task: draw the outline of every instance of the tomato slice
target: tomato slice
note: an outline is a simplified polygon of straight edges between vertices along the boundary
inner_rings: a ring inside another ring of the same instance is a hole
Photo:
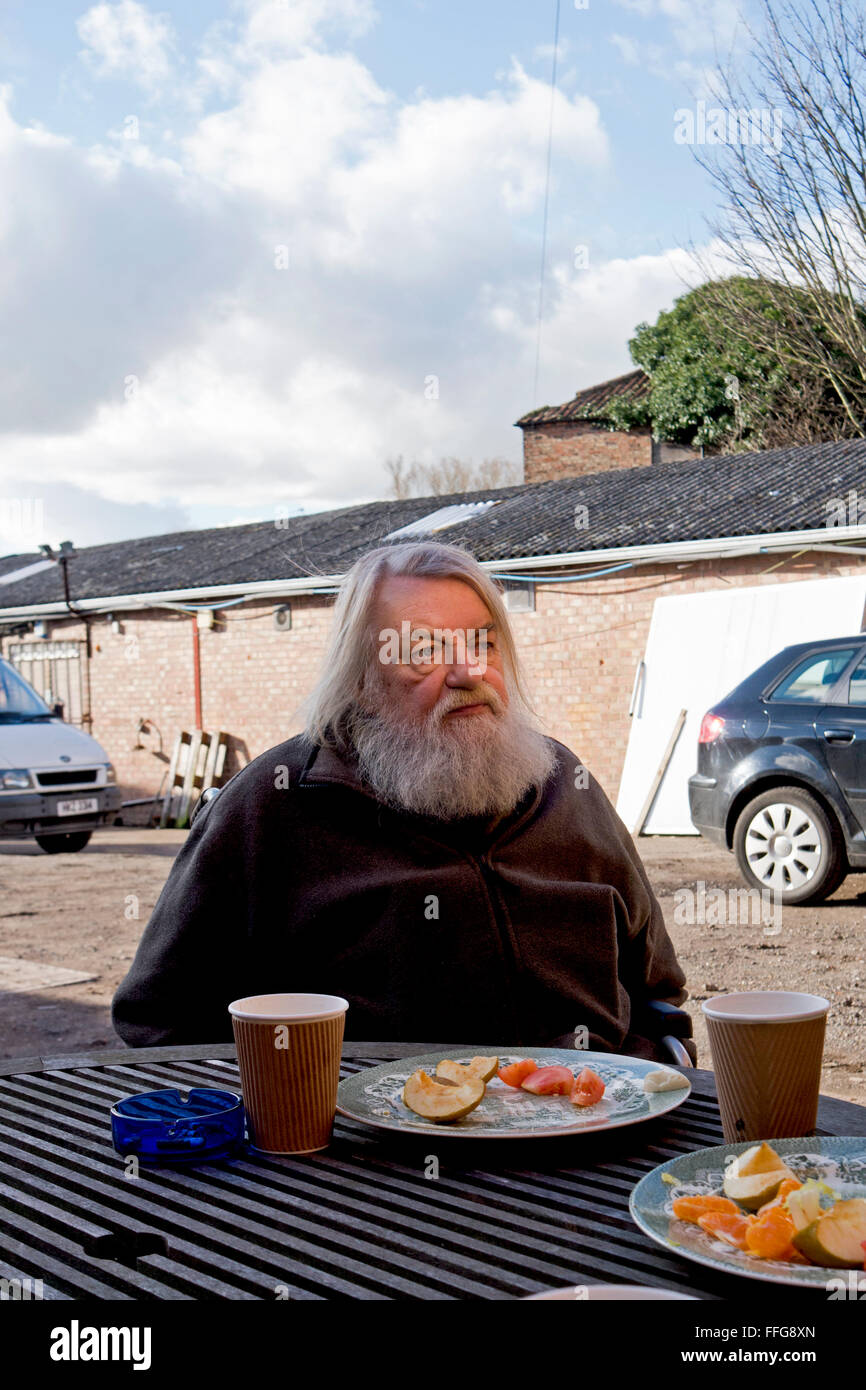
[[[586,1066],[578,1075],[574,1081],[570,1096],[572,1103],[578,1106],[585,1107],[596,1104],[604,1094],[605,1084],[599,1076]]]
[[[498,1076],[505,1084],[517,1088],[521,1087],[523,1080],[538,1069],[536,1063],[528,1058],[513,1063],[499,1069]]]
[[[537,1069],[522,1082],[522,1088],[534,1094],[546,1095],[551,1094],[570,1094],[574,1085],[574,1074],[569,1068],[562,1066],[549,1066]]]

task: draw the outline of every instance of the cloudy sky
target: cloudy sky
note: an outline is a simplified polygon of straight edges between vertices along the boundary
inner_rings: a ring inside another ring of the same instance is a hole
[[[715,194],[689,149],[673,141],[674,111],[712,93],[713,58],[742,33],[732,0],[562,0],[553,131],[547,264],[538,392],[534,385],[555,0],[173,0],[169,3],[2,0],[0,21],[0,555],[69,537],[78,545],[345,505],[387,495],[386,459],[522,457],[518,415],[631,368],[626,339],[700,279],[688,248],[705,246]]]

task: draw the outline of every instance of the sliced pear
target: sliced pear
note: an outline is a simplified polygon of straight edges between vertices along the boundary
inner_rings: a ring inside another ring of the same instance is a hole
[[[756,1173],[740,1176],[726,1172],[723,1184],[724,1195],[749,1209],[754,1211],[774,1199],[783,1180],[794,1176],[789,1169],[783,1167],[774,1171]]]
[[[436,1122],[452,1121],[463,1117],[475,1108],[483,1098],[485,1091],[485,1083],[477,1077],[469,1077],[459,1085],[445,1078],[440,1082],[430,1076],[422,1069],[412,1074],[405,1084],[402,1097],[404,1104],[415,1113]]]
[[[797,1232],[792,1239],[794,1246],[816,1264],[837,1268],[860,1268],[864,1260],[863,1243],[866,1239],[866,1199],[857,1198],[836,1202],[832,1208],[803,1229]]]
[[[785,1166],[780,1156],[772,1149],[770,1145],[765,1142],[754,1146],[745,1151],[734,1160],[727,1171],[734,1171],[735,1176],[742,1177],[758,1173],[775,1171]]]
[[[445,1077],[461,1084],[467,1077],[474,1077],[484,1082],[490,1081],[499,1069],[499,1058],[494,1056],[475,1056],[469,1061],[454,1061],[447,1059],[440,1061],[436,1070],[436,1078]]]

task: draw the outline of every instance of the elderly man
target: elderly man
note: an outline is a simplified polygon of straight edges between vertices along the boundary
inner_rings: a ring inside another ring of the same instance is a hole
[[[323,674],[304,707],[305,731],[257,757],[197,813],[112,1007],[115,1030],[132,1046],[230,1040],[229,1001],[253,993],[310,990],[343,995],[350,1003],[345,1036],[356,1040],[451,1041],[506,1046],[571,1044],[650,1057],[663,1056],[645,1021],[648,1000],[684,1001],[684,981],[658,905],[628,832],[597,783],[569,749],[539,731],[526,695],[501,591],[469,553],[456,546],[427,542],[386,545],[367,553],[349,570],[338,598]]]

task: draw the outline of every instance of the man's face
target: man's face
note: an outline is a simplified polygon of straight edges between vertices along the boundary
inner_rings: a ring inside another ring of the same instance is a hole
[[[445,646],[429,660],[423,657],[405,662],[381,661],[379,675],[386,701],[409,720],[417,723],[439,712],[443,726],[479,720],[486,724],[506,708],[508,697],[500,643],[500,637],[486,604],[470,586],[458,579],[402,576],[388,576],[380,586],[376,610],[377,662],[381,632],[402,633],[405,622],[413,636],[420,633],[449,632],[461,634],[464,642],[455,641],[451,651]]]
[[[351,735],[362,776],[384,802],[401,809],[446,820],[464,816],[501,816],[510,812],[533,784],[542,785],[556,764],[551,744],[529,724],[516,699],[510,703],[500,634],[493,627],[490,611],[472,587],[459,579],[391,576],[381,582],[374,616],[374,653],[357,706]],[[392,641],[406,632],[405,645]],[[486,642],[480,642],[477,635],[486,628]],[[420,635],[416,649],[412,633]]]

